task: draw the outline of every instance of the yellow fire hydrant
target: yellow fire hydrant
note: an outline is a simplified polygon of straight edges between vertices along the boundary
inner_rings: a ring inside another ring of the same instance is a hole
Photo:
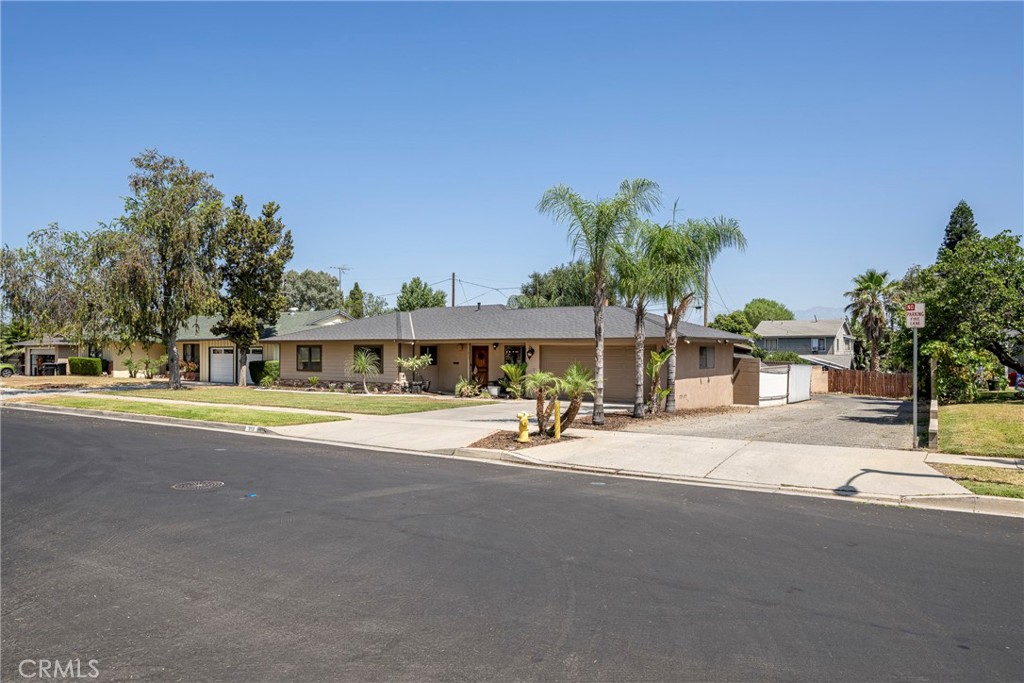
[[[528,426],[529,413],[525,412],[521,412],[517,414],[519,421],[519,431],[518,442],[523,443],[529,443]]]

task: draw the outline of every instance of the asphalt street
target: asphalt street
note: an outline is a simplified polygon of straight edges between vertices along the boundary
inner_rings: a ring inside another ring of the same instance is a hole
[[[1018,681],[1024,678],[1024,531],[1021,520],[735,491],[322,446],[256,436],[4,410],[0,427],[2,482],[2,679],[15,682],[23,659],[97,660],[98,681],[918,681]],[[195,480],[224,481],[223,487],[202,491],[174,490],[172,485]]]

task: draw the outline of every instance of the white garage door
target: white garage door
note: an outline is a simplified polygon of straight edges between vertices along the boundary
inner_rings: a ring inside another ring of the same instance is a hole
[[[210,348],[210,374],[209,381],[216,383],[234,383],[235,357],[233,348]]]

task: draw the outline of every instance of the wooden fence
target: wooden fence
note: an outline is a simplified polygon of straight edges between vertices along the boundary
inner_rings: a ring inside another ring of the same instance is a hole
[[[828,392],[833,393],[840,393],[893,398],[903,398],[910,397],[912,393],[912,373],[887,373],[856,370],[841,370],[831,369],[827,372],[828,378]]]

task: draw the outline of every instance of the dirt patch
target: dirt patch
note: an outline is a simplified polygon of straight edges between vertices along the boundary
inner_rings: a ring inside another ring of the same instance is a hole
[[[505,450],[521,450],[532,447],[546,445],[560,442],[552,437],[535,433],[530,433],[530,443],[521,443],[517,440],[519,432],[511,431],[497,431],[471,444],[469,448],[483,448]],[[581,438],[563,434],[560,441],[571,440]]]
[[[680,410],[674,413],[659,413],[641,418],[633,418],[631,412],[626,411],[606,412],[604,425],[593,425],[591,416],[579,417],[573,422],[572,427],[577,428],[611,431],[627,431],[638,426],[656,423],[674,423],[701,417],[747,411],[727,406],[689,410]]]

